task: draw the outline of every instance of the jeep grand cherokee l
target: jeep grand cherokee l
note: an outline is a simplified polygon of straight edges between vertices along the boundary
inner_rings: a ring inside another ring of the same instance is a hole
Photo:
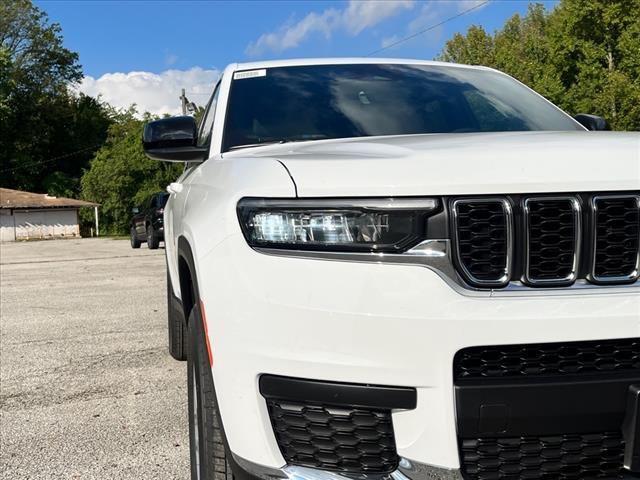
[[[585,114],[573,118],[510,76],[489,68],[407,60],[327,59],[230,64],[219,79],[199,128],[191,117],[170,118],[147,124],[142,141],[152,159],[186,162],[184,174],[167,188],[171,195],[164,212],[168,281],[170,348],[173,357],[187,359],[192,478],[392,479],[559,479],[624,478],[640,470],[640,342],[639,247],[640,139],[638,133],[587,131],[606,128],[605,120]]]

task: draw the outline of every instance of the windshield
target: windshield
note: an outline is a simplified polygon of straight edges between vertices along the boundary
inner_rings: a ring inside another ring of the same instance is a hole
[[[349,65],[320,65],[270,68],[236,74],[231,87],[222,151],[238,147],[266,143],[336,138],[433,133],[489,132],[544,130],[583,130],[580,126],[567,115],[530,90],[508,76],[489,70],[432,65],[394,64],[353,64]]]

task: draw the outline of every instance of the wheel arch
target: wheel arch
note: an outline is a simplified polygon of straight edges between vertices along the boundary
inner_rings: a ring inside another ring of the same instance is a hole
[[[192,250],[188,240],[182,236],[178,240],[178,273],[181,297],[185,321],[185,327],[191,311],[199,300],[199,292],[195,264]]]

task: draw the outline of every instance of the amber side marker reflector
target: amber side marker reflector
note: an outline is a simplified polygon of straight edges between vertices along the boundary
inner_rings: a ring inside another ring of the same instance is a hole
[[[202,300],[200,300],[200,308],[203,325],[204,331],[205,341],[207,349],[209,360],[210,366],[213,366],[213,357],[208,332],[208,328],[205,310]]]

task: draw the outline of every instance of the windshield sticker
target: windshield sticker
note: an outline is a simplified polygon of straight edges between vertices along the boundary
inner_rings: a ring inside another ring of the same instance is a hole
[[[253,70],[236,72],[234,74],[234,80],[244,79],[251,78],[262,77],[266,76],[266,69],[261,69],[257,70]]]

